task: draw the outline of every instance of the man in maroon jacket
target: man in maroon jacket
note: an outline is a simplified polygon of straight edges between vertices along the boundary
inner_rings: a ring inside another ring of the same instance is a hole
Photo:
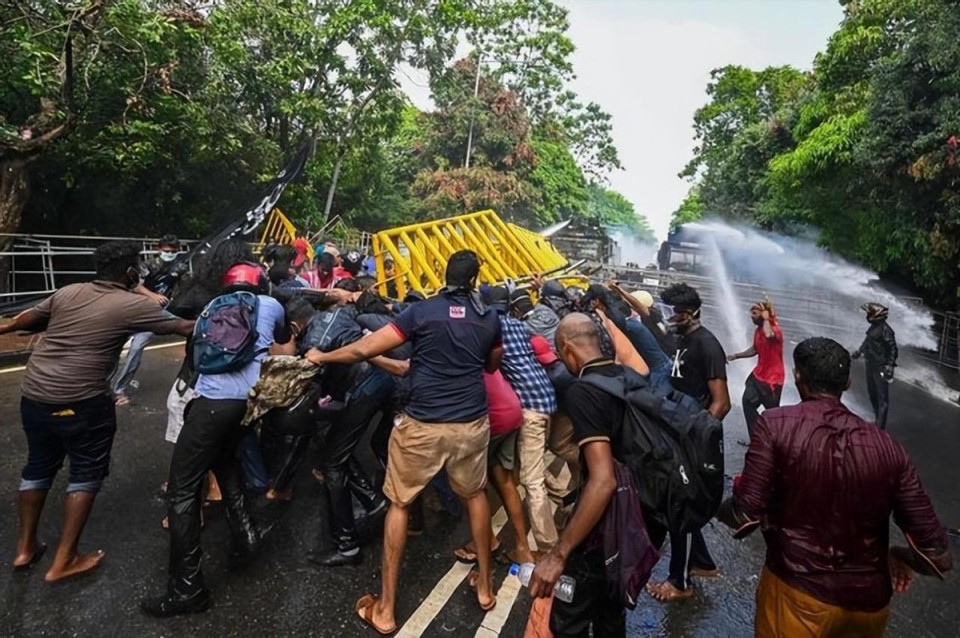
[[[738,538],[760,526],[768,548],[757,594],[756,636],[883,636],[893,591],[906,591],[914,572],[939,576],[953,566],[948,541],[907,452],[885,432],[851,413],[839,400],[850,384],[850,355],[838,342],[824,338],[813,338],[800,343],[794,351],[795,379],[802,400],[801,404],[768,410],[757,420],[741,477],[735,481],[733,497],[723,504],[717,518],[736,529]],[[889,548],[890,515],[904,533],[910,546]]]

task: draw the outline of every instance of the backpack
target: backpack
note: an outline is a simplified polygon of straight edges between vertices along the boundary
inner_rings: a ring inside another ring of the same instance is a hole
[[[634,609],[638,599],[660,557],[659,553],[650,540],[644,520],[641,505],[632,470],[620,463],[615,462],[615,473],[617,481],[617,489],[606,510],[600,526],[608,586],[611,598],[617,600],[627,608]]]
[[[257,318],[259,307],[258,295],[250,292],[240,291],[218,296],[206,306],[196,321],[190,348],[194,368],[198,373],[212,375],[239,371],[254,360],[259,355],[265,353],[267,349],[256,350],[256,346],[259,335],[257,329]]]
[[[700,529],[713,518],[722,500],[724,484],[723,430],[720,422],[686,396],[678,393],[657,394],[647,389],[645,379],[626,369],[621,377],[584,376],[582,380],[624,401],[625,407],[623,422],[615,427],[611,443],[618,459],[633,471],[639,497],[648,518],[663,525],[673,533],[689,533]]]

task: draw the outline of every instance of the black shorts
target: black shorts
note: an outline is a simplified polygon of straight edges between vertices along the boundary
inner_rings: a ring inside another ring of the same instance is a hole
[[[21,416],[28,443],[28,460],[22,472],[20,490],[49,489],[67,457],[70,461],[68,491],[98,492],[109,471],[110,455],[117,426],[115,406],[113,399],[105,395],[67,404],[49,404],[21,397]]]

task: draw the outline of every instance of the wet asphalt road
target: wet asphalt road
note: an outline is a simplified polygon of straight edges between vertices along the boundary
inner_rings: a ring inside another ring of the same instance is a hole
[[[42,581],[50,556],[27,574],[0,569],[0,634],[7,636],[373,636],[355,618],[352,608],[359,595],[379,588],[379,529],[373,529],[362,566],[320,571],[306,563],[304,554],[317,543],[320,520],[319,488],[304,466],[297,482],[295,498],[260,559],[241,574],[226,570],[226,525],[218,505],[206,507],[205,572],[216,606],[203,615],[159,621],[143,616],[136,606],[140,598],[163,590],[169,541],[159,525],[165,507],[156,493],[167,472],[172,447],[164,441],[166,394],[177,367],[178,347],[148,352],[138,377],[143,388],[121,412],[111,474],[93,512],[80,546],[82,550],[105,549],[107,556],[99,572],[50,587]],[[759,534],[741,543],[730,540],[723,529],[707,527],[707,540],[724,575],[718,580],[700,584],[695,599],[668,608],[644,597],[628,619],[631,636],[743,636],[752,635],[753,594],[764,551]],[[960,527],[960,492],[957,477],[960,472],[960,407],[932,399],[917,388],[898,382],[892,388],[891,432],[912,454],[944,524]],[[402,622],[415,611],[453,565],[452,552],[468,535],[465,522],[429,513],[427,534],[409,540],[401,578],[398,617]],[[910,592],[895,598],[888,636],[960,636],[960,578],[951,574],[945,583],[919,578]],[[21,373],[0,374],[0,547],[4,560],[12,559],[16,530],[16,488],[26,449],[17,408]],[[477,633],[483,617],[465,583],[459,584],[422,635],[431,637],[489,635]],[[738,408],[726,419],[728,474],[739,472],[745,448],[736,443],[746,435]],[[41,539],[55,544],[60,524],[60,506],[66,475],[61,473],[41,523]],[[521,636],[531,601],[521,590],[500,635]],[[849,402],[858,410],[866,404],[856,386]],[[504,582],[507,567],[497,566],[496,582]],[[655,579],[665,575],[666,559],[655,570]],[[956,561],[960,567],[960,546],[955,545]]]

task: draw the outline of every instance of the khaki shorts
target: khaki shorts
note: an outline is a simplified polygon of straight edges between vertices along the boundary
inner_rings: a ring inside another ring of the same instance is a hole
[[[490,434],[489,418],[485,416],[472,422],[460,423],[423,423],[405,414],[399,414],[390,437],[384,494],[390,501],[399,505],[409,505],[441,469],[445,467],[453,492],[464,498],[468,498],[485,489],[487,481],[487,459]]]

